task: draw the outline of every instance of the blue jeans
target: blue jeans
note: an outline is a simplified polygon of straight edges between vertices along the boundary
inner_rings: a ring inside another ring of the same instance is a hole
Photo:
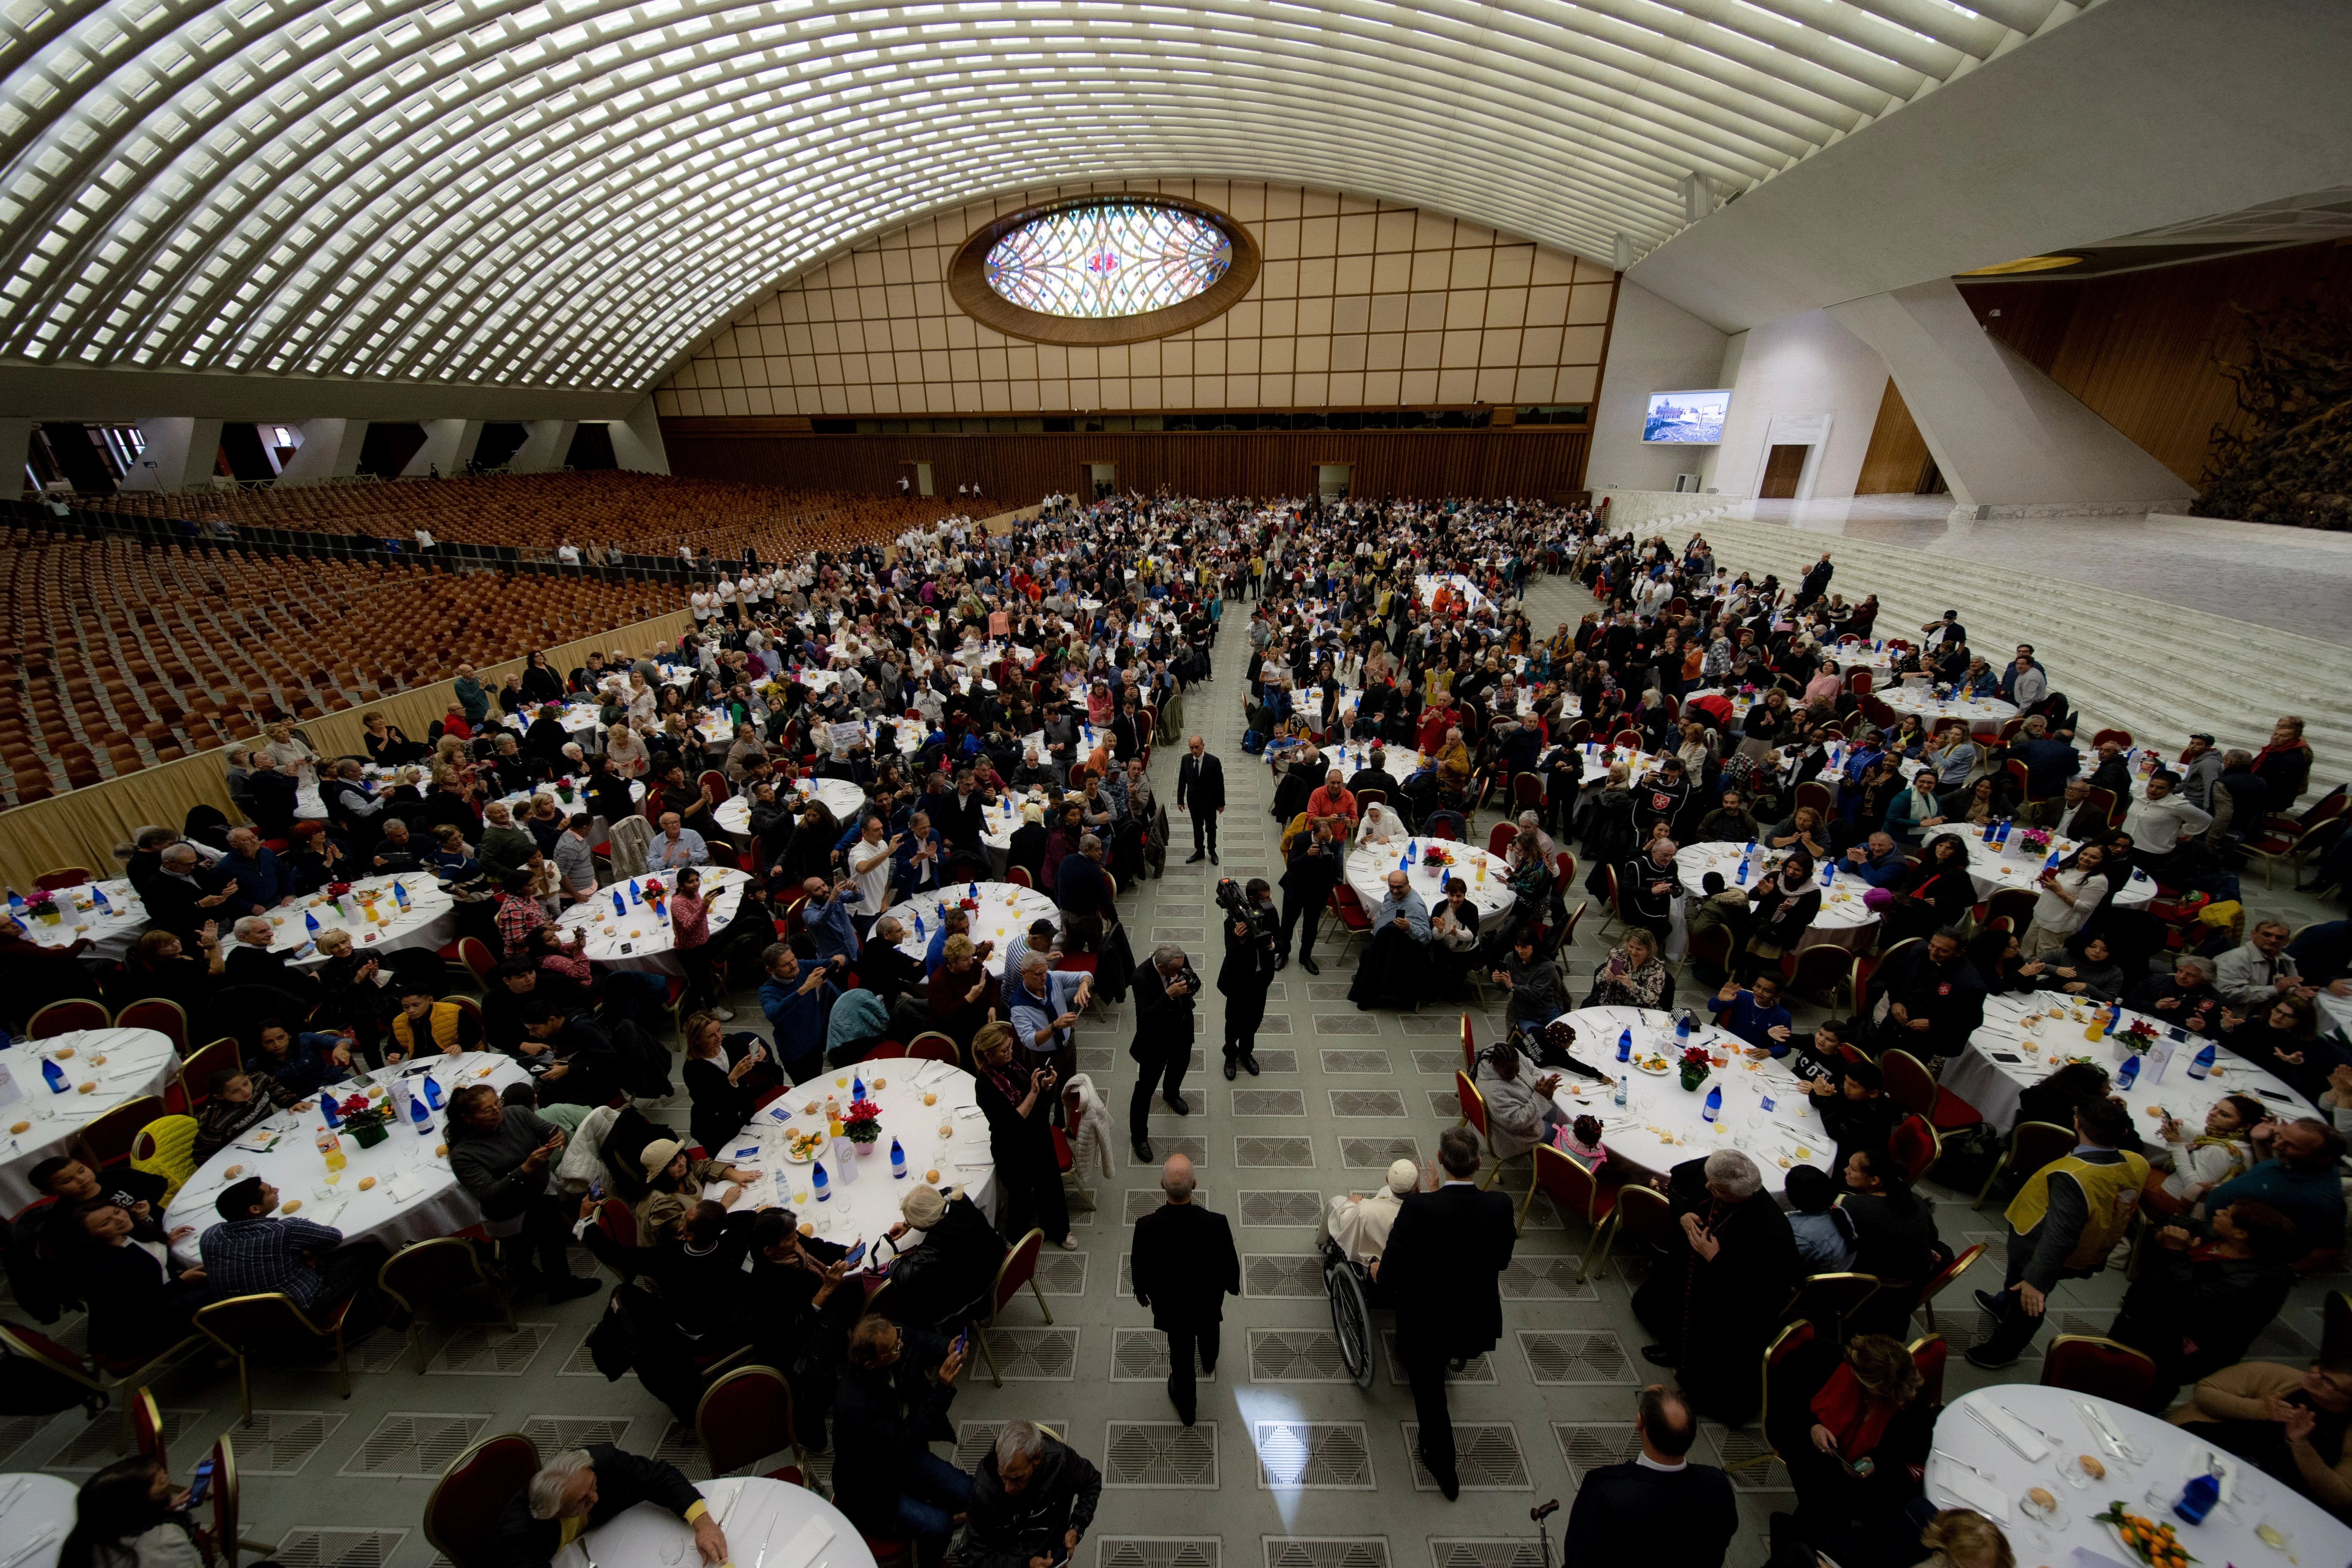
[[[973,1489],[972,1478],[951,1463],[926,1450],[912,1461],[898,1504],[892,1534],[912,1543],[918,1564],[937,1563],[944,1554],[955,1527],[954,1515],[967,1510]]]

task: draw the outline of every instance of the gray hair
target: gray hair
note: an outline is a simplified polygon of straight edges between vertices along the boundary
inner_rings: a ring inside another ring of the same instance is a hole
[[[592,1468],[591,1455],[583,1447],[558,1452],[532,1476],[527,1489],[529,1509],[532,1518],[544,1521],[557,1518],[562,1510],[565,1495],[574,1476]]]
[[[1187,963],[1187,953],[1181,945],[1171,942],[1165,942],[1154,947],[1150,959],[1155,967],[1164,969]]]
[[[894,917],[885,916],[877,921],[873,930],[874,934],[888,944],[895,945],[903,938],[905,929],[901,922]]]
[[[1517,819],[1521,826],[1536,826],[1539,825],[1540,818],[1538,813],[1532,810],[1521,812]]]
[[[1022,973],[1025,973],[1033,969],[1043,971],[1050,971],[1050,960],[1045,952],[1031,948],[1024,952],[1020,967]]]
[[[1078,847],[1081,852],[1089,854],[1099,853],[1103,847],[1100,838],[1094,834],[1087,834],[1080,838]]]
[[[241,940],[257,928],[261,933],[268,934],[272,931],[269,921],[263,917],[249,915],[239,919],[234,923],[233,933]]]
[[[1024,1458],[1034,1462],[1042,1451],[1043,1440],[1038,1427],[1027,1419],[1008,1420],[1000,1429],[993,1448],[1000,1468],[1015,1458]]]
[[[2215,967],[2210,961],[2197,954],[2184,953],[2176,958],[2174,964],[2176,973],[2185,970],[2193,971],[2202,977],[2210,978],[2215,972]]]
[[[166,864],[182,864],[198,859],[196,849],[183,841],[166,847],[161,851],[160,859]]]
[[[1736,1149],[1719,1149],[1706,1158],[1703,1173],[1708,1185],[1719,1190],[1734,1201],[1744,1201],[1760,1192],[1762,1178],[1758,1167],[1748,1155]]]

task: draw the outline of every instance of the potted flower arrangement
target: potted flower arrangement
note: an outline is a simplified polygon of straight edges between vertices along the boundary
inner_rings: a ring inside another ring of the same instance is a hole
[[[2146,1018],[2137,1018],[2114,1034],[2116,1060],[2122,1061],[2136,1054],[2144,1053],[2153,1046],[2158,1037],[2157,1028]]]
[[[1687,1091],[1696,1091],[1703,1085],[1712,1069],[1712,1061],[1706,1049],[1697,1047],[1687,1047],[1679,1055],[1679,1073],[1681,1085]]]
[[[23,902],[30,914],[51,924],[58,923],[63,917],[52,889],[37,889],[24,897]]]
[[[641,893],[645,902],[658,918],[665,914],[666,888],[657,879],[648,879],[642,885]]]
[[[1454,855],[1441,845],[1433,844],[1422,857],[1423,863],[1427,866],[1442,868],[1453,865],[1454,861]]]
[[[874,1152],[879,1133],[879,1107],[868,1099],[853,1100],[841,1114],[842,1134],[855,1145],[859,1157],[866,1157]]]
[[[389,1100],[372,1100],[363,1093],[353,1093],[337,1104],[340,1130],[351,1133],[362,1148],[371,1148],[383,1142],[388,1133],[392,1112]]]
[[[2053,837],[2047,829],[2038,828],[2027,828],[2019,833],[2018,840],[2024,853],[2038,856],[2048,853]]]

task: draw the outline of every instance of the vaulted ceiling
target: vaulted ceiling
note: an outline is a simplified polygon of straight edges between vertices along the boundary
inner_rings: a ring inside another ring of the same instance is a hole
[[[1686,226],[1685,176],[1705,175],[1712,197],[1733,197],[2085,9],[2065,0],[985,0],[908,5],[869,0],[0,0],[0,357],[58,366],[253,373],[617,391],[645,387],[748,300],[862,237],[989,193],[1055,182],[1170,174],[1258,178],[1375,194],[1436,208],[1597,258],[1653,248]]]

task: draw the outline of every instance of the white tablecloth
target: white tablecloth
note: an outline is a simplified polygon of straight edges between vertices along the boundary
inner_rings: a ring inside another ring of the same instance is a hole
[[[589,741],[590,735],[601,731],[601,702],[574,698],[561,706],[557,721],[565,731],[583,744],[583,751],[592,753],[602,748]],[[531,706],[512,714],[499,715],[496,722],[518,733],[525,731],[539,716],[540,706]]]
[[[312,1098],[306,1110],[280,1112],[224,1148],[201,1166],[175,1197],[165,1217],[167,1229],[190,1225],[199,1233],[174,1245],[174,1256],[194,1266],[202,1231],[219,1219],[215,1205],[221,1190],[230,1183],[257,1174],[281,1191],[281,1211],[335,1227],[349,1240],[378,1238],[391,1250],[424,1239],[451,1235],[482,1222],[479,1207],[453,1174],[446,1155],[447,1099],[456,1089],[479,1083],[500,1091],[528,1076],[515,1059],[499,1052],[470,1052],[453,1058],[439,1055],[408,1065],[420,1070],[404,1078],[400,1067],[383,1068],[372,1074],[380,1089],[401,1078],[418,1097],[428,1073],[440,1089],[445,1107],[429,1114],[431,1133],[420,1136],[405,1115],[398,1117],[377,1145],[364,1149],[347,1132],[341,1140],[347,1165],[331,1184],[316,1140],[325,1125]],[[350,1082],[332,1087],[339,1103],[359,1090]],[[280,1135],[265,1152],[257,1148],[272,1131]],[[374,1185],[363,1192],[358,1184],[372,1177]]]
[[[2282,1482],[2224,1455],[2237,1474],[2233,1500],[2192,1526],[2171,1509],[2191,1475],[2210,1473],[2214,1448],[2197,1431],[2095,1396],[2012,1381],[1977,1390],[1951,1401],[1937,1420],[1925,1480],[1927,1496],[1937,1508],[1975,1508],[2000,1524],[2021,1563],[2137,1565],[2141,1559],[2095,1518],[2119,1500],[2126,1511],[2158,1524],[2169,1523],[2186,1553],[2205,1568],[2289,1568],[2290,1563],[2329,1568],[2352,1557],[2352,1530]],[[1997,1434],[1976,1413],[2004,1411],[2027,1426],[2029,1449],[2048,1444],[2049,1452],[2033,1461]],[[2077,1489],[2059,1477],[2059,1464],[2086,1454],[2097,1459],[2107,1474]],[[2056,1497],[2061,1513],[2047,1521],[2027,1516],[2022,1505],[2028,1489],[2039,1487]],[[2119,1457],[2105,1443],[2081,1407],[2094,1406],[2137,1458]],[[2263,1543],[2257,1531],[2265,1523],[2289,1539],[2284,1552]]]
[[[2085,1002],[2080,1006],[2053,992],[1988,996],[1982,1024],[1963,1051],[1945,1063],[1941,1082],[2003,1131],[2015,1124],[2021,1092],[2074,1058],[2089,1058],[2115,1074],[2128,1053],[2118,1049],[2112,1036],[2093,1043],[2084,1032],[2105,1009]],[[2160,1147],[2155,1110],[2161,1108],[2194,1131],[2201,1129],[2206,1111],[2227,1093],[2247,1092],[2285,1118],[2319,1115],[2314,1107],[2271,1074],[2222,1049],[2209,1078],[2199,1081],[2189,1075],[2189,1061],[2205,1042],[2194,1035],[2179,1045],[2159,1084],[2145,1063],[2134,1087],[2122,1092],[2144,1141]],[[2173,1026],[2167,1019],[2125,1011],[2118,1028],[2145,1018],[2165,1038]],[[2058,1013],[2026,1024],[2029,1015]]]
[[[1769,1057],[1758,1062],[1737,1037],[1717,1027],[1703,1005],[1691,1009],[1697,1020],[1689,1040],[1726,1059],[1696,1090],[1684,1090],[1679,1079],[1679,1049],[1672,1014],[1658,1010],[1608,1006],[1583,1009],[1564,1016],[1578,1032],[1570,1055],[1612,1075],[1612,1084],[1565,1075],[1554,1102],[1571,1118],[1591,1113],[1602,1119],[1605,1144],[1612,1157],[1661,1175],[1676,1164],[1727,1146],[1744,1149],[1754,1158],[1768,1191],[1781,1195],[1788,1169],[1800,1163],[1832,1169],[1835,1147],[1792,1070]],[[1615,1060],[1620,1033],[1630,1027],[1634,1058],[1664,1058],[1666,1070],[1657,1075]],[[1718,1086],[1725,1091],[1721,1117],[1710,1125],[1703,1115],[1707,1091]],[[1621,1110],[1613,1104],[1613,1078],[1627,1077],[1628,1105]]]
[[[1895,712],[1917,714],[1931,733],[1937,721],[1957,718],[1966,721],[1972,732],[1996,730],[2018,711],[2014,704],[1996,699],[1937,699],[1926,684],[1885,688],[1874,693]]]
[[[518,791],[499,797],[500,802],[508,805],[516,817],[518,826],[537,795],[546,795],[555,800],[560,814],[566,817],[585,806],[585,797],[578,784],[574,783],[571,798],[565,800],[558,786],[562,780],[536,785],[529,790]],[[629,784],[632,802],[641,807],[646,797],[646,787],[643,780],[632,780]],[[603,834],[592,835],[592,841],[601,841]]]
[[[803,809],[812,794],[843,826],[854,820],[865,806],[866,797],[860,787],[845,780],[803,780],[796,781],[790,801],[795,812]],[[715,807],[714,816],[719,826],[748,845],[751,835],[751,798],[739,792]]]
[[[12,1215],[41,1195],[29,1180],[30,1170],[44,1160],[66,1152],[69,1142],[96,1118],[135,1098],[161,1094],[179,1075],[180,1058],[168,1036],[142,1027],[68,1032],[41,1041],[21,1040],[0,1054],[0,1062],[8,1068],[17,1099],[0,1107],[0,1203]],[[56,1060],[68,1080],[65,1093],[52,1092],[41,1069],[44,1060]],[[79,1092],[85,1082],[95,1086],[89,1094]]]
[[[57,922],[28,916],[21,921],[26,940],[46,947],[63,948],[84,937],[93,943],[84,955],[89,959],[121,961],[126,957],[146,927],[147,914],[143,904],[124,878],[56,890],[55,906],[62,911]],[[110,908],[104,913],[96,909],[97,897],[102,892]]]
[[[875,1568],[875,1560],[856,1530],[839,1510],[814,1491],[759,1477],[721,1479],[694,1483],[728,1541],[731,1560],[741,1568]],[[700,1568],[691,1527],[656,1503],[642,1501],[556,1553],[551,1568]]]
[[[1474,615],[1484,614],[1488,605],[1487,595],[1465,576],[1456,573],[1440,575],[1417,574],[1414,579],[1415,600],[1423,606],[1432,605],[1439,584],[1450,586],[1458,598],[1466,598],[1470,613]]]
[[[993,1215],[996,1201],[988,1126],[976,1103],[973,1077],[952,1064],[898,1058],[820,1075],[789,1089],[753,1119],[734,1141],[708,1153],[761,1172],[732,1205],[740,1210],[772,1204],[786,1208],[818,1236],[846,1247],[862,1239],[877,1247],[886,1232],[900,1220],[903,1194],[937,1171],[940,1189],[962,1186],[982,1212]],[[845,1139],[810,1162],[788,1160],[789,1133],[822,1131],[827,1096],[846,1111],[860,1078],[879,1111],[880,1132],[869,1155],[856,1157]],[[894,1180],[888,1150],[895,1137],[906,1153],[908,1175]],[[828,1173],[828,1196],[820,1202],[814,1192],[814,1166],[819,1163]],[[723,1197],[726,1183],[706,1186],[706,1197]]]
[[[2039,879],[2049,852],[2037,856],[2026,851],[2017,835],[2023,830],[2013,827],[2006,853],[1996,851],[1982,840],[1982,829],[1952,823],[1926,830],[1922,840],[1950,835],[1960,835],[1969,850],[1970,874],[1979,902],[2004,889],[2036,891]],[[2139,908],[2150,903],[2158,894],[2157,884],[2143,872],[2133,871],[2130,883],[2116,895],[2114,902],[2124,908]],[[2079,847],[2076,840],[2053,837],[2050,846],[2063,858]]]
[[[556,920],[561,927],[586,929],[588,934],[583,956],[609,969],[648,972],[682,976],[686,970],[673,950],[673,936],[667,898],[659,913],[642,898],[645,882],[656,879],[666,890],[675,891],[676,873],[653,871],[646,876],[604,885],[588,901],[565,910]],[[751,878],[739,869],[711,866],[701,868],[702,893],[711,900],[707,920],[710,941],[719,940],[734,918]],[[616,912],[613,898],[618,893],[622,908]]]
[[[898,948],[908,956],[922,960],[927,954],[929,942],[940,927],[945,907],[951,907],[976,896],[980,908],[971,912],[968,932],[975,945],[993,941],[996,953],[1003,954],[1008,937],[1025,931],[1038,919],[1051,920],[1057,931],[1062,927],[1057,908],[1049,893],[1001,882],[956,884],[935,894],[900,902],[887,911],[908,933]]]
[[[1822,902],[1815,921],[1807,931],[1800,945],[1825,943],[1858,951],[1879,923],[1879,916],[1863,901],[1872,884],[1842,868],[1831,886],[1823,889]],[[1703,879],[1709,870],[1721,874],[1727,887],[1752,891],[1764,875],[1762,854],[1743,885],[1735,880],[1746,849],[1744,844],[1708,842],[1686,846],[1678,851],[1675,859],[1681,885],[1688,900],[1704,897]],[[1687,934],[1684,927],[1686,900],[1674,902],[1667,956],[1679,959],[1687,950]]]
[[[423,947],[436,949],[456,940],[458,933],[455,900],[440,889],[431,871],[360,878],[350,884],[358,918],[348,916],[338,903],[320,893],[298,899],[294,904],[273,910],[268,917],[275,930],[271,950],[291,955],[315,939],[309,921],[315,921],[320,932],[340,929],[349,932],[357,952],[384,952]],[[291,961],[307,968],[325,962],[315,951]],[[397,881],[409,900],[409,909],[401,910],[391,890]],[[373,894],[373,920],[367,903],[359,901],[362,893]],[[228,931],[222,931],[223,942],[234,940]]]
[[[1467,885],[1468,897],[1479,911],[1481,931],[1492,931],[1507,919],[1516,900],[1509,888],[1507,862],[1469,844],[1417,837],[1409,840],[1414,855],[1408,870],[1412,890],[1419,894],[1432,912],[1444,899],[1444,880],[1458,875]],[[1359,845],[1348,856],[1344,875],[1370,916],[1387,896],[1386,877],[1398,867],[1406,851],[1403,844]],[[1430,866],[1425,858],[1430,849],[1442,845],[1456,863],[1443,867]],[[1479,868],[1485,868],[1485,879],[1480,881]]]
[[[38,1473],[12,1473],[0,1477],[0,1561],[11,1561],[14,1568],[56,1568],[64,1539],[76,1523],[77,1486],[62,1478]]]

